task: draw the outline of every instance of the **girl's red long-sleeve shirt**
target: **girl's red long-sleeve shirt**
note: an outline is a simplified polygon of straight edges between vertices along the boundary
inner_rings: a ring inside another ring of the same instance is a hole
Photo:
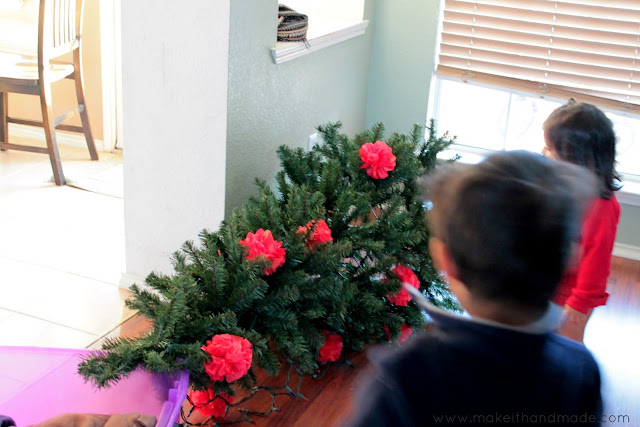
[[[606,304],[609,295],[606,291],[607,280],[610,273],[612,252],[620,214],[620,205],[613,194],[609,200],[598,198],[593,204],[587,214],[583,224],[579,255],[579,261],[576,267],[570,268],[563,278],[553,301],[557,304],[562,306],[567,305],[574,309],[583,313],[587,313],[589,309]]]

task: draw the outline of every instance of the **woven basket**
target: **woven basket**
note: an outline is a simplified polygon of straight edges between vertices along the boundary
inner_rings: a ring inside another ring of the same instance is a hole
[[[289,42],[294,41],[299,41],[306,42],[306,38],[308,27],[308,16],[297,12],[290,8],[284,5],[279,5],[277,39],[279,41],[285,41]]]

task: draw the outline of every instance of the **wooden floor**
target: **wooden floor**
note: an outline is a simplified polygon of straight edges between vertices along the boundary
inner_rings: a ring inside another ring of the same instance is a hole
[[[585,343],[599,361],[603,379],[603,395],[606,415],[630,417],[626,423],[611,422],[606,425],[640,426],[640,262],[614,256],[608,290],[611,295],[607,305],[596,309],[587,327]],[[345,365],[331,368],[322,379],[304,378],[301,392],[308,401],[282,396],[277,397],[276,406],[282,410],[267,417],[253,417],[253,421],[260,426],[330,426],[338,424],[351,405],[352,394],[357,382],[356,378],[367,364],[366,355],[360,354],[351,358],[356,368]],[[132,337],[137,336],[150,328],[150,322],[140,317],[134,317],[121,326],[120,335]],[[271,401],[269,395],[265,393],[253,400],[252,409],[264,411],[270,407]],[[286,374],[284,368],[278,377],[268,379],[268,385],[280,385],[285,382]],[[298,383],[295,375],[292,387]],[[260,383],[266,378],[259,374]],[[198,418],[194,417],[189,420],[196,423]]]
[[[628,415],[631,422],[624,425],[640,426],[640,262],[622,258],[614,257],[607,290],[611,294],[606,306],[596,308],[587,326],[585,337],[585,344],[593,353],[599,363],[603,381],[603,397],[605,401],[605,415]]]

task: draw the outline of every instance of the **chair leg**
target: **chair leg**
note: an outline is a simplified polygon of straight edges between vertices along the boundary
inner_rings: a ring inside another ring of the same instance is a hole
[[[84,106],[80,113],[83,131],[90,154],[92,160],[98,160],[99,158],[95,145],[95,142],[91,130],[88,113],[84,95],[83,76],[81,61],[81,48],[79,48],[74,51],[74,80],[76,88],[77,101],[79,106]]]
[[[43,125],[45,133],[46,141],[50,159],[53,171],[55,184],[60,186],[65,185],[66,181],[63,172],[57,145],[55,129],[53,122],[54,117],[53,115],[52,106],[51,85],[47,82],[40,81],[40,98],[43,121]]]
[[[0,92],[0,142],[8,143],[8,123],[7,119],[8,113],[8,93]]]

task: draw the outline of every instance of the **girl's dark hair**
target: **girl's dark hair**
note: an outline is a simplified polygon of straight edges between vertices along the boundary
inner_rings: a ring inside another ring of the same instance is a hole
[[[598,178],[600,197],[608,200],[613,193],[621,188],[619,176],[615,170],[615,148],[616,138],[611,120],[599,109],[591,104],[581,103],[570,100],[568,103],[553,111],[543,124],[544,135],[547,143],[556,154],[559,159],[585,167],[592,171]]]

